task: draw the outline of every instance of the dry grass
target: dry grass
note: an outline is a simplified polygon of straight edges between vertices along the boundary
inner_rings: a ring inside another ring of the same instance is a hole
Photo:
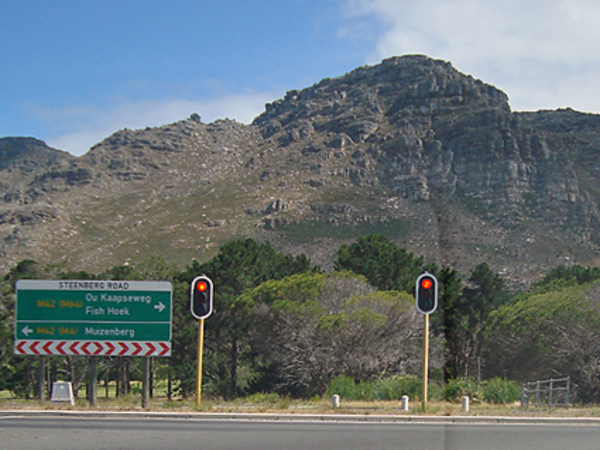
[[[402,411],[399,401],[381,401],[373,402],[341,400],[339,408],[333,409],[331,399],[309,400],[296,400],[269,396],[265,398],[248,398],[228,401],[205,399],[200,408],[196,408],[194,399],[178,399],[169,401],[166,397],[151,398],[147,410],[159,412],[183,412],[248,413],[323,414],[397,415],[465,416],[538,417],[600,417],[600,406],[576,406],[569,408],[521,408],[518,403],[507,405],[493,405],[484,403],[472,404],[468,413],[462,411],[461,404],[433,401],[424,409],[420,403],[412,402],[408,412]],[[64,410],[87,411],[142,411],[140,395],[128,395],[115,399],[98,398],[96,406],[90,406],[86,399],[77,399],[74,406],[67,404],[51,404],[48,400],[42,403],[36,400],[15,399],[0,395],[0,410]]]

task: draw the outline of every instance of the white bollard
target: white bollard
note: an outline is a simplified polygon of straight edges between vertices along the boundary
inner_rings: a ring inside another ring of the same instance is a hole
[[[332,405],[334,409],[340,407],[340,396],[336,394],[334,394],[332,400]]]
[[[402,397],[402,401],[401,406],[402,411],[409,411],[409,398],[406,394]]]
[[[465,412],[469,412],[469,398],[468,396],[464,396],[462,399],[462,410]]]
[[[52,388],[51,403],[55,404],[63,402],[68,402],[72,405],[74,405],[74,398],[72,386],[72,382],[54,382]]]

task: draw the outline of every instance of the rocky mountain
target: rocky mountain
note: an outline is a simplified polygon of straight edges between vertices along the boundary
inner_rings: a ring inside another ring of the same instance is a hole
[[[185,120],[157,128],[119,131],[77,158],[32,138],[0,138],[0,268],[5,271],[24,258],[98,272],[113,265],[134,262],[156,253],[181,264],[212,257],[222,242],[245,236],[272,241],[277,248],[294,253],[303,252],[325,268],[331,268],[338,245],[370,232],[382,233],[426,260],[452,266],[464,274],[483,260],[515,283],[529,283],[554,265],[576,263],[596,266],[600,261],[600,116],[569,110],[516,113],[511,111],[505,92],[459,72],[449,63],[422,56],[408,56],[386,59],[381,64],[359,68],[338,78],[324,80],[308,88],[288,92],[285,97],[270,104],[249,126],[226,119],[207,124],[195,113]]]

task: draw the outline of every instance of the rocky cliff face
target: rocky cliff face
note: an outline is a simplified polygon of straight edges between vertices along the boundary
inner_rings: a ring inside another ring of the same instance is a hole
[[[597,264],[600,241],[600,117],[568,110],[512,113],[504,92],[456,71],[450,64],[418,55],[389,59],[376,66],[360,68],[337,79],[327,79],[266,106],[266,110],[249,126],[226,120],[204,125],[196,113],[186,120],[154,129],[119,131],[79,158],[51,149],[34,139],[8,138],[0,140],[0,199],[0,231],[5,268],[26,257],[94,270],[155,254],[186,264],[191,257],[208,258],[216,251],[218,244],[235,237],[248,236],[271,240],[286,251],[303,251],[325,267],[330,267],[338,245],[367,232],[383,232],[410,250],[440,264],[449,264],[466,273],[475,264],[484,260],[516,282],[529,282],[552,265],[571,262]]]
[[[327,80],[301,92],[290,92],[283,100],[267,106],[267,111],[255,121],[264,138],[274,138],[283,148],[291,143],[306,142],[304,152],[317,153],[333,148],[352,147],[354,166],[348,174],[357,185],[383,185],[402,198],[417,201],[430,201],[433,195],[470,199],[482,209],[490,210],[487,218],[509,227],[551,209],[558,224],[578,228],[598,225],[597,192],[589,192],[597,184],[600,117],[567,111],[513,114],[510,110],[507,96],[497,89],[459,73],[447,63],[418,56],[386,60],[379,66],[359,69],[339,79]]]

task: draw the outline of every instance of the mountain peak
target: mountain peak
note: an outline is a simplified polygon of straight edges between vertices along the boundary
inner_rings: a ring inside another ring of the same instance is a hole
[[[56,164],[58,161],[66,159],[73,159],[75,158],[66,152],[49,147],[44,141],[31,137],[6,137],[0,139],[0,169],[5,169],[14,164],[25,163],[30,166],[40,166]]]
[[[296,128],[308,128],[304,122],[309,121],[317,128],[329,130],[334,119],[336,131],[345,131],[354,141],[364,139],[356,133],[357,124],[351,124],[349,131],[337,126],[342,122],[352,122],[351,116],[363,123],[367,121],[379,121],[379,116],[386,117],[392,125],[400,118],[411,116],[430,117],[456,113],[463,110],[497,109],[509,114],[508,96],[497,88],[458,71],[448,62],[434,59],[421,55],[410,55],[386,59],[377,65],[361,67],[337,78],[327,78],[308,88],[287,92],[284,98],[266,105],[266,111],[255,119],[254,124],[261,127],[263,136],[268,138],[283,129]]]

